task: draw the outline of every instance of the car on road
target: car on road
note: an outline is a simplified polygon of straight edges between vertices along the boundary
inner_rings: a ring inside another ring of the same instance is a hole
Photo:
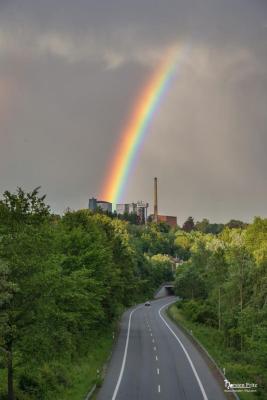
[[[146,301],[145,304],[145,306],[150,306],[152,304],[148,301]]]

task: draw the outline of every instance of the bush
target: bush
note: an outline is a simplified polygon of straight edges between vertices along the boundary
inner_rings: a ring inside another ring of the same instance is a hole
[[[194,322],[202,324],[207,324],[211,326],[215,326],[217,322],[216,320],[216,316],[212,307],[212,306],[205,302],[198,301],[194,300],[190,300],[190,301],[183,302],[182,301],[180,306],[183,310],[187,318]]]
[[[238,363],[232,364],[232,363],[227,365],[226,371],[226,375],[233,376],[235,377],[236,382],[230,382],[233,383],[244,383],[248,382],[251,383],[255,383],[258,385],[257,392],[257,396],[261,399],[267,398],[265,396],[267,385],[267,376],[263,376],[261,369],[256,366],[252,365],[246,365]]]
[[[32,371],[27,369],[22,372],[19,377],[18,382],[18,387],[22,394],[27,394],[29,399],[30,398],[34,399],[43,400],[44,398],[44,394],[42,382],[38,379],[38,376],[34,375]]]
[[[46,363],[44,364],[38,369],[35,365],[30,368],[24,369],[19,375],[18,383],[18,387],[20,395],[19,398],[34,399],[42,400],[47,398],[46,396],[48,391],[56,391],[60,389],[60,387],[68,387],[70,384],[67,369],[61,364],[59,362],[50,364]]]

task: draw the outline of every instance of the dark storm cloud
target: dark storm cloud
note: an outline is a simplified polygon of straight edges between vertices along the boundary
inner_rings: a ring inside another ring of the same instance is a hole
[[[22,185],[28,188],[41,184],[55,210],[62,211],[68,206],[75,208],[86,206],[88,195],[97,195],[107,169],[108,163],[135,98],[154,67],[164,54],[165,49],[175,43],[190,44],[191,52],[181,71],[150,127],[150,132],[139,157],[139,163],[130,180],[125,195],[126,200],[144,199],[152,202],[152,177],[157,174],[160,179],[160,210],[165,213],[178,215],[180,221],[190,214],[200,218],[205,216],[215,220],[226,220],[233,217],[249,219],[256,214],[266,215],[267,179],[267,163],[265,155],[267,146],[267,67],[267,4],[261,0],[203,0],[133,1],[117,0],[103,1],[69,0],[40,2],[26,0],[20,1],[0,2],[0,64],[1,144],[0,151],[1,191]]]

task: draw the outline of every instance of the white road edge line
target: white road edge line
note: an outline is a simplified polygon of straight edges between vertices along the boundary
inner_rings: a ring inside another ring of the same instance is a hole
[[[188,360],[194,374],[199,386],[204,399],[204,400],[208,400],[208,398],[205,391],[201,381],[199,377],[192,361],[188,353],[180,339],[179,339],[175,333],[163,317],[162,318],[161,311],[164,307],[165,308],[171,304],[175,302],[173,301],[169,303],[162,306],[158,311],[158,313],[160,317],[170,331],[174,336],[182,348]]]
[[[157,368],[157,373],[159,376],[159,368]]]
[[[158,360],[158,358],[156,354],[155,358],[157,362]]]
[[[160,393],[161,389],[159,384],[158,387],[158,393]]]
[[[128,328],[126,341],[124,353],[122,364],[119,376],[114,392],[112,398],[112,400],[115,400],[117,395],[122,378],[124,372],[127,355],[128,347],[130,332],[131,322],[132,314],[137,310],[143,306],[140,306],[131,311],[130,316],[129,314]]]

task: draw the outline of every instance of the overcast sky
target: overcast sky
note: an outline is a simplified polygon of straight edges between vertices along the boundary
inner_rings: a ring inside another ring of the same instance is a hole
[[[177,45],[190,46],[190,51],[177,78],[171,86],[150,126],[146,140],[138,158],[138,163],[130,178],[122,201],[144,200],[153,203],[153,176],[159,178],[159,210],[161,214],[176,215],[180,224],[191,214],[198,220],[207,217],[212,221],[223,222],[236,218],[249,221],[256,215],[267,216],[267,0],[38,0],[0,0],[0,191],[13,190],[19,185],[28,190],[40,185],[54,211],[62,213],[67,206],[73,209],[86,208],[89,196],[97,196],[108,169],[110,158],[116,148],[121,131],[140,91],[170,46]]]

